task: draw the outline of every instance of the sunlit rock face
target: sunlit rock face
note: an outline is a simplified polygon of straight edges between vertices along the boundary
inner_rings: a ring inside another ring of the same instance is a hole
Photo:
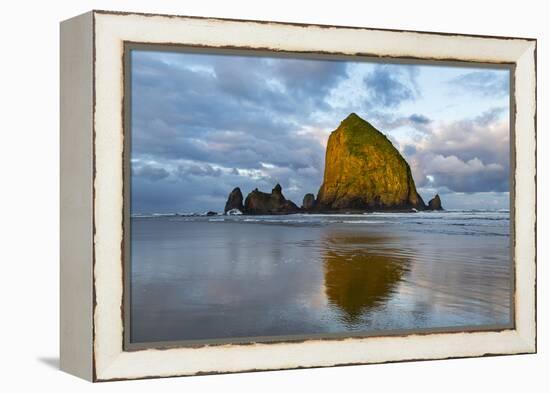
[[[317,210],[371,210],[409,210],[413,208],[423,211],[426,207],[416,189],[409,165],[386,136],[356,114],[352,113],[344,120],[336,130],[331,133],[327,145],[324,178],[317,197],[316,206]]]

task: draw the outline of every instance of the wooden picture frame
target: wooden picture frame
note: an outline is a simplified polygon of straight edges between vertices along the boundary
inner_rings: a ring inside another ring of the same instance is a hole
[[[92,11],[61,23],[61,287],[60,346],[62,370],[91,381],[99,381],[345,365],[528,353],[536,351],[536,40],[530,39],[283,23],[98,11]],[[227,343],[192,345],[172,345],[166,348],[128,345],[125,334],[127,320],[125,275],[128,246],[125,230],[129,226],[125,203],[129,190],[125,180],[129,170],[125,131],[125,52],[130,45],[161,45],[170,48],[252,51],[307,56],[348,57],[403,61],[499,65],[512,70],[511,180],[514,293],[514,324],[508,328],[482,331],[417,332],[378,336],[314,338],[271,342]]]

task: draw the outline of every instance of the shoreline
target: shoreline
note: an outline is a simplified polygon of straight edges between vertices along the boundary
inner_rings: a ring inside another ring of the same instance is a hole
[[[300,216],[364,216],[380,214],[401,214],[405,215],[409,214],[426,213],[430,214],[445,213],[509,213],[510,209],[446,209],[444,210],[423,210],[419,211],[405,210],[381,210],[371,211],[357,210],[335,211],[304,211],[289,213],[252,214],[226,214],[214,212],[216,214],[198,213],[177,213],[173,212],[163,213],[135,213],[130,215],[130,218],[150,218],[173,217],[261,217]]]
[[[313,212],[309,211],[287,212],[275,213],[251,213],[231,214],[227,214],[215,212],[215,214],[199,213],[137,213],[130,216],[133,218],[148,217],[222,217],[244,217],[267,216],[308,215],[332,215],[336,216],[341,215],[364,215],[378,213],[400,213],[407,214],[405,213],[436,212],[442,212],[446,210],[437,211],[429,210],[413,211],[415,210],[375,210],[371,211],[359,210],[347,210],[345,211],[317,211]]]

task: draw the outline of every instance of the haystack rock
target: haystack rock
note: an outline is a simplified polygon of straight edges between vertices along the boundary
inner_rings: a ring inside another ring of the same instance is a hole
[[[257,188],[248,195],[245,200],[244,209],[244,214],[254,214],[258,215],[267,214],[289,214],[298,212],[299,208],[291,201],[286,199],[283,195],[281,186],[277,184],[271,193],[265,193],[258,190]]]
[[[429,201],[428,206],[428,210],[444,210],[442,206],[441,200],[438,194],[436,194],[434,198]]]
[[[243,203],[243,196],[241,191],[239,187],[235,187],[231,192],[228,197],[224,210],[224,214],[227,214],[228,212],[236,209],[242,212],[244,210]]]
[[[308,210],[312,210],[315,206],[315,198],[314,194],[309,193],[304,196],[302,205],[302,209],[307,211]]]
[[[417,192],[409,165],[386,136],[353,112],[330,135],[327,146],[323,184],[321,185],[316,202],[316,210],[323,211],[348,211],[361,210],[365,211],[388,210],[408,210],[413,209],[422,210],[426,208],[425,203]]]

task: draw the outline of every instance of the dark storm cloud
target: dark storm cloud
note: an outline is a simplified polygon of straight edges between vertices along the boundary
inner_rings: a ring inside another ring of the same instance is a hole
[[[177,175],[183,177],[191,175],[196,176],[218,177],[222,175],[222,172],[220,168],[214,169],[211,165],[207,164],[192,164],[188,165],[179,165],[177,169]]]
[[[315,111],[331,109],[326,99],[331,89],[346,77],[346,63],[330,61],[314,61],[286,59],[282,61],[269,58],[192,55],[170,55],[138,51],[133,57],[132,92],[132,157],[138,160],[135,165],[136,189],[145,192],[147,182],[161,179],[175,187],[179,186],[188,195],[203,195],[202,205],[214,208],[213,204],[219,202],[212,194],[214,189],[223,190],[224,196],[243,179],[247,182],[252,176],[256,184],[269,191],[277,181],[283,185],[285,194],[292,195],[300,204],[302,189],[315,193],[322,174],[324,149],[319,140],[310,135],[296,133]],[[174,204],[170,197],[156,194],[160,206]],[[190,179],[201,177],[201,184],[183,184]],[[152,208],[145,197],[152,191],[146,191],[143,208]]]
[[[368,93],[370,104],[375,107],[390,108],[395,108],[405,101],[409,101],[415,99],[420,94],[416,79],[418,72],[414,66],[388,65],[377,65],[364,79],[366,89]]]
[[[161,180],[169,176],[169,172],[161,167],[157,167],[150,165],[132,165],[132,175],[136,177],[142,177],[152,181],[156,181]]]
[[[452,86],[466,92],[473,93],[484,96],[494,96],[501,97],[509,94],[509,73],[504,71],[497,72],[493,71],[476,71],[467,73],[452,79],[449,82]]]
[[[192,120],[193,127],[200,127],[217,129],[248,130],[252,127],[258,127],[257,131],[266,133],[294,125],[296,117],[301,120],[320,106],[326,106],[325,97],[328,91],[346,76],[346,64],[341,62],[284,59],[284,61],[258,57],[239,57],[196,55],[176,56],[173,63],[162,62],[152,54],[134,54],[134,88],[142,90],[133,95],[147,105],[140,106],[147,112],[143,114],[146,119],[160,118],[169,124],[179,124]],[[205,69],[186,67],[197,62],[209,64]],[[274,117],[275,113],[284,117]],[[135,105],[140,105],[139,100]]]
[[[331,88],[346,76],[346,63],[339,61],[308,61],[288,59],[283,62],[279,62],[275,63],[274,70],[275,75],[280,79],[286,88],[287,92],[295,96],[298,101],[307,101],[311,100],[311,104],[326,107],[325,97]]]
[[[133,151],[137,154],[146,154],[175,159],[183,157],[217,163],[250,166],[257,165],[261,158],[278,165],[285,163],[297,168],[310,165],[319,152],[307,152],[311,145],[310,141],[304,138],[294,138],[291,145],[284,137],[296,131],[297,120],[302,120],[319,107],[327,91],[345,72],[342,64],[311,67],[307,61],[304,67],[316,83],[307,82],[301,87],[298,63],[294,61],[294,77],[287,75],[285,80],[275,78],[282,70],[273,70],[268,59],[244,58],[229,62],[227,67],[220,65],[221,60],[214,58],[213,73],[190,70],[161,63],[156,67],[147,65],[153,60],[145,59],[143,67],[140,62],[135,66],[133,92]],[[300,92],[300,94],[286,94],[287,89]],[[326,74],[337,74],[329,78],[325,78]],[[295,154],[298,149],[306,154]],[[308,98],[299,99],[302,94]]]
[[[431,119],[423,115],[417,114],[412,114],[407,118],[411,123],[421,125],[426,125],[430,123],[431,123]]]
[[[414,114],[407,116],[396,116],[395,114],[386,112],[375,111],[371,113],[371,119],[380,130],[384,130],[386,132],[390,132],[401,127],[405,127],[423,134],[427,134],[431,132],[433,120],[422,114]]]

